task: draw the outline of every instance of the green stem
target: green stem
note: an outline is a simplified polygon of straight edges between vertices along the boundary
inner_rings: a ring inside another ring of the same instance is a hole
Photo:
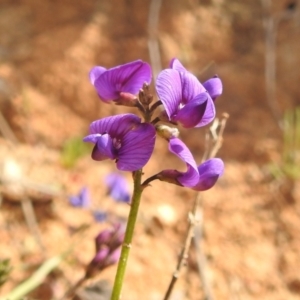
[[[113,289],[112,293],[111,300],[119,300],[121,292],[125,274],[128,259],[135,226],[137,218],[140,201],[143,188],[141,185],[142,174],[142,170],[138,170],[134,172],[134,187],[130,210],[127,225],[123,244],[118,266]]]
[[[23,299],[23,297],[40,285],[45,279],[48,274],[56,268],[57,268],[60,263],[63,259],[65,254],[57,256],[51,258],[44,262],[42,266],[35,272],[34,272],[32,276],[18,286],[7,295],[5,297],[1,298],[0,299],[1,300],[9,299],[10,300],[16,300]]]

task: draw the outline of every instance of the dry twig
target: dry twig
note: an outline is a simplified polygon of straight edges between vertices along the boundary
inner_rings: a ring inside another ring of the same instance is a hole
[[[163,300],[168,300],[175,285],[179,277],[181,269],[185,264],[188,257],[188,252],[190,248],[192,238],[194,237],[194,242],[197,252],[197,263],[204,292],[205,300],[213,300],[212,292],[207,275],[206,265],[207,264],[205,255],[201,245],[202,241],[203,215],[201,205],[201,194],[197,192],[194,202],[193,207],[189,215],[189,223],[183,248],[179,257],[176,269],[173,275],[167,291]],[[206,150],[204,155],[202,161],[214,157],[222,145],[223,139],[223,135],[227,120],[229,116],[227,113],[224,113],[221,120],[216,119],[211,126],[209,131],[206,135],[205,139],[206,143]]]
[[[264,16],[263,20],[265,31],[265,78],[266,94],[267,102],[272,113],[273,117],[280,128],[282,129],[282,117],[280,108],[278,102],[276,98],[276,58],[277,36],[278,27],[280,22],[291,18],[297,16],[296,10],[291,10],[287,9],[279,14],[274,15],[271,13],[272,7],[272,0],[261,0],[264,12]]]
[[[161,70],[161,59],[159,47],[158,36],[158,30],[159,14],[162,0],[152,0],[150,4],[149,14],[148,19],[148,47],[153,74],[154,84],[158,74]]]

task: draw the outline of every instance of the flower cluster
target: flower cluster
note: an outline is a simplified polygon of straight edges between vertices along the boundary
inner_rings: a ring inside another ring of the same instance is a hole
[[[92,152],[92,159],[99,161],[110,159],[115,160],[117,168],[122,171],[135,171],[140,169],[147,163],[151,156],[154,148],[157,133],[165,138],[169,144],[169,151],[186,163],[187,171],[183,172],[176,170],[163,170],[151,178],[160,180],[191,188],[198,191],[203,191],[211,188],[223,172],[225,166],[220,158],[212,158],[197,166],[194,157],[188,148],[178,137],[178,130],[156,123],[161,122],[173,124],[180,124],[185,128],[197,128],[207,125],[214,119],[216,114],[214,101],[222,94],[222,81],[216,76],[201,84],[195,76],[183,67],[178,59],[173,59],[168,68],[159,73],[156,83],[156,89],[159,100],[151,106],[153,98],[149,91],[149,86],[151,82],[151,68],[147,63],[139,60],[109,69],[98,66],[93,68],[90,73],[90,81],[94,86],[101,100],[106,103],[113,102],[119,105],[137,107],[144,117],[144,121],[135,114],[128,113],[107,117],[93,122],[90,126],[90,134],[84,138],[84,142],[90,142],[95,145]],[[154,112],[162,104],[164,109],[159,112],[158,117],[152,119]]]

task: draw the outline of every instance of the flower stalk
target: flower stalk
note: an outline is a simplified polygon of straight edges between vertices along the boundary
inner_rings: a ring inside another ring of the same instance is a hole
[[[119,261],[116,274],[112,293],[111,300],[119,300],[121,294],[126,268],[131,246],[133,235],[138,213],[143,188],[141,184],[142,176],[142,169],[141,169],[134,172],[133,175],[134,187],[131,204],[125,235],[120,258]]]

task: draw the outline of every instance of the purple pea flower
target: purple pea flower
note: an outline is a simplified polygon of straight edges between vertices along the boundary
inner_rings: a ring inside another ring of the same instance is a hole
[[[186,128],[201,127],[206,125],[214,119],[215,115],[215,107],[213,99],[222,93],[222,84],[219,78],[213,78],[207,81],[202,85],[194,75],[187,71],[177,59],[173,59],[170,64],[170,69],[163,70],[158,76],[156,84],[156,89],[160,99],[165,107],[165,113],[169,121],[178,122],[182,124]]]
[[[91,200],[89,191],[87,187],[83,187],[78,194],[79,195],[74,195],[69,197],[69,202],[72,206],[77,207],[86,208],[90,206]]]
[[[111,265],[116,263],[119,259],[121,252],[120,246],[122,245],[124,239],[125,233],[125,226],[120,223],[115,223],[112,229],[106,229],[99,233],[95,239],[96,253],[94,257],[88,265],[86,269],[86,278],[90,278],[94,276],[99,272]]]
[[[224,164],[222,160],[218,158],[213,158],[208,160],[201,164],[197,167],[196,163],[190,151],[186,146],[180,139],[176,138],[169,139],[169,150],[177,156],[187,164],[188,168],[187,172],[180,172],[176,170],[164,170],[157,174],[156,178],[162,181],[165,181],[182,186],[189,187],[197,191],[202,191],[207,190],[214,186],[219,177],[223,174],[224,168]]]
[[[130,196],[128,184],[125,178],[125,177],[120,174],[116,173],[111,173],[105,178],[105,182],[108,188],[109,195],[116,201],[119,202],[123,202],[128,203],[130,200]]]
[[[148,123],[141,123],[141,119],[137,116],[133,114],[123,114],[119,115],[108,117],[95,121],[90,125],[90,134],[83,139],[86,142],[90,142],[95,144],[92,154],[92,158],[95,160],[100,161],[108,159],[116,159],[117,169],[124,171],[134,171],[143,167],[149,160],[154,148],[156,132],[154,126]]]
[[[126,93],[128,98],[128,94],[136,95],[142,87],[144,83],[150,84],[152,76],[151,68],[149,64],[139,60],[138,60],[109,69],[99,66],[94,67],[90,72],[89,76],[91,82],[95,87],[99,96],[104,102],[108,102],[111,100],[118,100],[122,96],[121,93]]]

